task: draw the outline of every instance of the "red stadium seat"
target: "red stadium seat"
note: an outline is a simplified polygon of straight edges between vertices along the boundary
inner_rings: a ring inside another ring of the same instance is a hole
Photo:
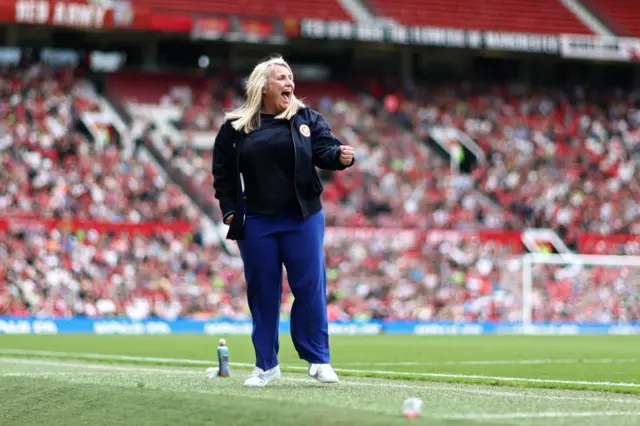
[[[618,35],[627,36],[640,37],[640,9],[636,0],[590,0],[585,4],[595,13],[603,15],[612,20],[615,26],[614,30],[618,30]]]
[[[379,14],[388,16],[405,25],[418,25],[439,27],[494,31],[548,34],[566,33],[585,34],[593,34],[587,27],[557,0],[524,1],[520,0],[369,0]]]
[[[352,21],[351,17],[341,6],[337,0],[282,0],[275,2],[268,2],[249,0],[228,1],[224,0],[185,0],[181,1],[163,0],[137,0],[137,4],[156,10],[180,13],[231,15],[238,15],[260,17],[279,17],[300,19],[305,18],[320,18],[330,20],[343,20]]]

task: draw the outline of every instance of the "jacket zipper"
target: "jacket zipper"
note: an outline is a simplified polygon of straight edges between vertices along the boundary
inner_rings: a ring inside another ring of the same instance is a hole
[[[246,219],[244,212],[245,208],[244,206],[245,204],[244,196],[242,188],[242,177],[240,171],[240,147],[242,136],[239,132],[236,136],[234,143],[236,151],[236,170],[237,174],[236,178],[238,187],[237,194],[239,193],[242,210],[241,212],[236,211],[235,214],[242,214],[243,218],[243,226]],[[238,206],[240,206],[236,205],[236,210]]]
[[[305,208],[301,202],[300,203],[300,198],[298,193],[297,184],[297,152],[295,140],[294,122],[291,118],[290,123],[291,133],[293,145],[294,153],[294,187],[298,203],[302,211],[304,219],[308,216]]]

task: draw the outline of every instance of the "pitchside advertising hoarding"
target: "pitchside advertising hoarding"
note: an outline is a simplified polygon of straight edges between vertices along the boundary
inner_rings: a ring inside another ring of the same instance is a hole
[[[439,321],[425,322],[409,321],[374,320],[370,321],[347,321],[329,322],[329,335],[374,335],[385,334],[408,335],[485,335],[508,334],[559,335],[633,335],[640,334],[640,322],[617,324],[544,322],[527,325],[517,322],[461,322]],[[138,321],[120,318],[69,318],[57,319],[22,317],[0,317],[0,334],[60,334],[141,335],[195,334],[214,335],[251,335],[253,323],[249,320],[220,319],[204,320],[177,319],[172,321],[157,319],[142,320]],[[284,318],[280,323],[280,334],[290,334],[290,321]]]
[[[39,50],[39,57],[42,62],[55,67],[64,66],[69,66],[73,67],[85,62],[93,71],[100,72],[115,72],[122,68],[126,61],[126,53],[117,51],[96,51],[84,52],[79,50],[69,49],[43,48]],[[17,66],[25,53],[26,49],[15,47],[6,47],[0,46],[0,66]]]
[[[283,31],[282,22],[278,19],[264,19],[246,18],[234,16],[227,16],[223,17],[194,17],[191,32],[192,39],[217,40],[222,40],[231,42],[282,44],[287,41]]]

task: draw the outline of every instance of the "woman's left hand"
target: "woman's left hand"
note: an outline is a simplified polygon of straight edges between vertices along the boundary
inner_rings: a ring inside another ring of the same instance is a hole
[[[340,156],[339,158],[341,163],[346,166],[350,165],[353,160],[354,156],[354,148],[349,146],[343,145],[340,148]]]

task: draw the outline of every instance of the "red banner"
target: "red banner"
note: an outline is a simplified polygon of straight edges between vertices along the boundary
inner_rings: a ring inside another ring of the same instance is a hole
[[[163,13],[137,6],[133,2],[121,1],[105,4],[101,4],[80,0],[67,1],[63,0],[10,0],[5,2],[0,1],[0,22],[5,22],[23,24],[60,26],[81,29],[104,29],[139,30],[160,32],[191,33],[195,38],[210,39],[224,38],[230,41],[240,41],[259,42],[265,40],[277,41],[283,39],[285,31],[292,34],[298,32],[299,22],[288,19],[284,29],[275,20],[249,18],[238,16],[200,17],[195,18],[188,14]]]
[[[248,19],[244,19],[240,18],[239,23],[239,31],[248,39],[254,39],[258,40],[265,39],[274,35],[274,26],[272,22],[266,20]]]
[[[224,39],[230,41],[235,41],[258,42],[269,39],[269,40],[282,39],[283,36],[282,31],[277,30],[276,25],[270,20],[246,18],[235,16],[228,17],[202,17],[194,19],[191,34],[194,39],[210,39],[208,40]]]
[[[138,7],[126,1],[113,3],[113,5],[108,5],[91,4],[80,1],[32,0],[16,0],[11,8],[11,3],[5,3],[0,9],[0,21],[23,24],[62,26],[83,29],[112,29],[135,30],[152,30],[151,10]]]
[[[191,32],[193,24],[192,16],[186,15],[152,13],[151,18],[150,29],[153,31],[162,32],[183,33],[187,33]]]
[[[511,246],[516,253],[524,248],[521,238],[521,233],[516,231],[486,230],[463,231],[457,230],[424,230],[397,228],[361,228],[327,227],[325,238],[327,242],[338,240],[360,241],[375,238],[382,238],[394,246],[406,248],[410,248],[419,243],[425,243],[436,244],[442,241],[460,242],[465,240],[494,241]],[[93,229],[99,232],[118,232],[139,233],[147,235],[160,232],[190,233],[194,231],[193,225],[187,222],[112,223],[108,222],[73,220],[44,220],[27,217],[6,217],[0,219],[0,231],[13,230],[47,230],[56,229],[72,231]],[[640,235],[616,235],[606,236],[589,234],[579,236],[579,252],[583,254],[619,254],[625,252],[625,247],[627,254],[640,253]]]
[[[0,230],[20,231],[21,230],[43,230],[41,231],[56,229],[74,232],[80,230],[88,230],[92,229],[98,232],[123,232],[149,235],[154,233],[165,232],[174,232],[180,234],[189,233],[193,232],[193,227],[190,223],[184,222],[173,222],[163,223],[159,222],[143,223],[116,223],[92,221],[70,220],[44,220],[29,218],[21,218],[13,217],[0,219]]]
[[[296,19],[288,18],[283,19],[283,30],[284,36],[289,37],[300,37],[300,22]]]
[[[523,245],[520,232],[493,230],[461,231],[459,230],[427,230],[407,229],[399,228],[395,229],[383,228],[357,228],[329,227],[326,231],[325,237],[327,241],[346,239],[354,241],[376,238],[382,238],[389,242],[393,246],[411,247],[420,242],[434,244],[444,241],[458,242],[463,240],[476,239],[480,241],[494,241],[511,246],[514,251],[518,252],[523,249]]]
[[[192,35],[197,38],[210,39],[220,39],[227,33],[230,31],[231,27],[230,21],[226,18],[219,18],[215,17],[213,18],[198,18],[193,21]]]

